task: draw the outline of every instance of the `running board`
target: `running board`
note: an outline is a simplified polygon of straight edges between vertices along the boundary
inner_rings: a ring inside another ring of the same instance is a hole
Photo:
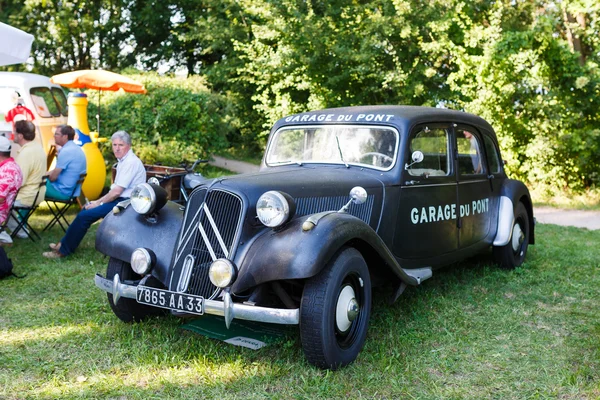
[[[425,267],[427,268],[411,269],[405,269],[403,270],[406,274],[414,279],[417,283],[418,286],[421,282],[428,279],[432,277],[432,267]],[[394,303],[404,291],[408,285],[402,280],[399,285],[391,299],[390,304]]]

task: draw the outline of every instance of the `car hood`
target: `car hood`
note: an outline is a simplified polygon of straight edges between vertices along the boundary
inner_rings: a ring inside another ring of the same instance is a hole
[[[362,186],[367,192],[367,202],[362,205],[352,204],[348,212],[360,218],[375,228],[378,224],[384,193],[384,184],[377,177],[378,172],[355,167],[348,168],[344,167],[312,166],[290,166],[275,168],[271,171],[263,171],[256,173],[239,175],[216,179],[210,184],[211,189],[219,188],[231,191],[245,198],[249,216],[255,215],[255,206],[258,199],[265,191],[276,190],[289,194],[296,202],[297,207],[296,216],[306,215],[324,211],[338,210],[350,200],[349,193],[354,186]]]

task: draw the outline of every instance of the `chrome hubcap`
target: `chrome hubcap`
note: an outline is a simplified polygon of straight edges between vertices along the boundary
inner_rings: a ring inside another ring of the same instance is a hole
[[[346,332],[350,327],[352,323],[357,317],[360,311],[359,305],[356,299],[356,295],[354,290],[351,285],[346,285],[340,292],[336,307],[336,327],[341,332]]]
[[[516,223],[513,228],[512,237],[512,247],[514,252],[516,252],[520,249],[523,242],[525,238],[524,234],[519,223]]]

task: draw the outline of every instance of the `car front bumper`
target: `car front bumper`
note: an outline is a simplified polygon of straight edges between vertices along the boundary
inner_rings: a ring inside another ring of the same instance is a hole
[[[224,316],[226,325],[229,328],[231,322],[234,318],[238,319],[277,324],[295,325],[299,324],[299,309],[282,309],[262,307],[243,304],[233,302],[231,296],[227,291],[223,291],[223,301],[204,299],[204,313],[213,315]],[[113,295],[113,301],[116,305],[121,297],[133,299],[137,301],[137,286],[121,283],[118,273],[112,281],[97,274],[94,280],[96,286],[105,291]]]

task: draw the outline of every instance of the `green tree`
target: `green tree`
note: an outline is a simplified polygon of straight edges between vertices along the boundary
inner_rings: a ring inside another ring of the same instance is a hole
[[[347,0],[319,1],[255,0],[240,3],[261,22],[252,26],[251,41],[236,41],[236,51],[244,63],[239,69],[239,79],[257,88],[252,95],[253,108],[259,114],[263,133],[278,118],[286,114],[324,107],[367,104],[408,104],[451,107],[477,113],[490,121],[497,130],[510,173],[535,183],[562,188],[582,189],[598,183],[599,149],[597,96],[599,91],[598,56],[598,3],[587,0],[551,3],[530,0],[490,2],[482,1],[439,0],[432,2],[392,0],[357,1]]]
[[[262,114],[265,128],[281,115],[315,108],[367,104],[413,104],[434,106],[453,99],[447,78],[456,68],[451,57],[454,44],[462,40],[461,22],[454,17],[457,7],[456,1],[420,2],[377,0],[368,2],[343,0],[327,1],[297,1],[293,0],[275,1],[264,0],[247,2],[265,23],[253,26],[251,42],[236,42],[236,47],[245,63],[240,70],[240,78],[256,86],[257,90],[253,96],[256,110]],[[486,2],[473,2],[469,10],[474,16],[486,8]]]
[[[567,38],[568,27],[564,23],[565,10],[548,5],[544,8],[533,2],[517,3],[516,7],[510,2],[497,2],[490,11],[487,24],[465,26],[466,47],[481,49],[477,52],[463,51],[456,53],[458,69],[449,79],[456,94],[456,105],[483,116],[491,122],[497,130],[504,153],[509,162],[507,168],[513,174],[531,182],[562,190],[566,188],[577,190],[598,184],[600,161],[600,117],[597,105],[600,83],[597,59],[592,51],[584,57]],[[578,40],[588,49],[597,48],[592,38],[580,30]],[[598,7],[585,17],[597,24]],[[562,7],[571,7],[563,2]]]
[[[193,161],[199,158],[204,158],[227,147],[227,138],[233,128],[228,116],[232,114],[229,101],[225,97],[214,94],[207,89],[205,79],[197,76],[186,79],[159,76],[155,73],[134,73],[131,78],[143,83],[149,92],[145,95],[141,95],[117,92],[109,92],[102,95],[102,113],[101,136],[108,137],[117,130],[123,129],[130,133],[137,153],[143,161],[150,164],[159,163],[166,165],[176,166],[183,161]],[[88,117],[95,115],[96,105],[93,96]],[[112,159],[110,148],[105,147],[105,158]]]
[[[33,71],[41,74],[50,75],[71,70],[95,68],[118,69],[131,65],[135,60],[128,53],[126,38],[130,35],[123,27],[127,25],[127,0],[4,0],[0,9],[0,19],[14,26],[34,35],[35,39],[32,47]],[[11,69],[25,69],[24,64]]]

